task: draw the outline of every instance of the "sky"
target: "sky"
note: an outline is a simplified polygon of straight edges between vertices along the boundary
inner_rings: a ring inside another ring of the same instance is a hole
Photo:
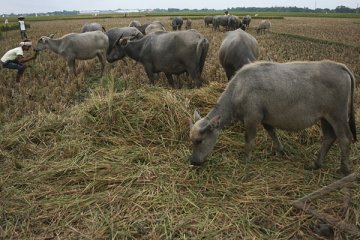
[[[168,0],[159,0],[161,1],[152,0],[72,0],[0,0],[0,14],[17,14],[34,13],[49,12],[67,10],[77,10],[81,11],[96,10],[136,9],[151,9],[158,8],[162,9],[175,8],[201,9],[205,8],[210,9],[218,9],[220,10],[233,7],[258,7],[287,6],[306,7],[311,9],[318,8],[325,8],[334,9],[338,6],[342,5],[351,8],[357,8],[360,4],[360,0],[291,0],[253,0],[249,1],[231,0],[180,0],[176,1]]]

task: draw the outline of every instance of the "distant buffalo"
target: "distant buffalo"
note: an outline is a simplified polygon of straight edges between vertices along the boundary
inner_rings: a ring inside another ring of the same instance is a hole
[[[188,18],[186,21],[185,25],[185,29],[188,30],[190,30],[192,27],[192,20]]]
[[[183,23],[183,18],[179,16],[175,17],[172,21],[172,25],[171,23],[173,31],[180,30],[181,30]]]
[[[227,32],[228,28],[228,23],[229,15],[218,15],[213,17],[213,29],[214,31],[219,30],[220,32],[220,26],[223,26]]]
[[[145,33],[146,35],[153,32],[160,31],[166,31],[166,30],[163,24],[159,21],[155,21],[151,23],[145,28]]]
[[[245,28],[249,28],[250,24],[250,23],[252,19],[250,15],[245,15],[247,16],[244,16],[242,20],[242,24],[245,25]]]
[[[209,27],[210,24],[213,24],[213,16],[206,16],[205,15],[204,20],[205,27]]]
[[[133,20],[133,22],[132,20],[128,26],[129,27],[140,27],[141,25],[140,21],[136,20]]]
[[[229,15],[228,18],[228,23],[227,27],[229,31],[235,30],[241,27],[242,25],[242,23],[238,17],[233,15]]]
[[[83,25],[80,32],[82,33],[92,31],[101,31],[106,32],[106,29],[100,24],[95,22],[93,23],[87,23]]]
[[[260,34],[264,33],[264,34],[268,31],[270,31],[271,26],[272,26],[270,21],[268,20],[261,20],[258,26],[255,28],[257,33],[259,34],[260,32]]]

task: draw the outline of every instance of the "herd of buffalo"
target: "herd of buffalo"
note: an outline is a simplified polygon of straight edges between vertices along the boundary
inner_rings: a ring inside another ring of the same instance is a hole
[[[262,125],[273,141],[277,153],[283,153],[283,147],[276,134],[276,128],[293,131],[301,130],[311,126],[320,121],[323,137],[323,142],[315,162],[307,168],[316,169],[321,167],[325,157],[334,142],[338,139],[341,152],[341,160],[340,169],[343,174],[348,174],[352,171],[349,159],[351,142],[356,140],[356,132],[354,106],[355,78],[352,72],[343,64],[330,61],[276,63],[257,61],[259,53],[257,39],[245,31],[250,26],[251,16],[246,16],[241,19],[234,15],[205,16],[204,21],[205,26],[211,26],[215,32],[222,26],[226,31],[219,51],[219,60],[226,73],[229,83],[213,109],[203,119],[196,110],[194,114],[195,123],[191,123],[190,134],[193,152],[190,160],[192,165],[201,165],[213,149],[222,128],[233,121],[241,121],[245,127],[245,158],[250,160],[258,124]],[[196,87],[201,87],[203,83],[201,76],[209,48],[209,42],[206,37],[191,27],[191,20],[187,19],[185,23],[186,30],[182,30],[183,21],[182,17],[173,17],[172,22],[172,31],[166,31],[164,25],[159,21],[143,24],[138,21],[132,21],[128,27],[114,28],[107,31],[99,23],[91,23],[83,26],[80,33],[71,33],[56,39],[51,36],[42,36],[34,49],[39,51],[47,48],[64,57],[67,61],[70,74],[76,74],[74,61],[98,57],[102,65],[102,73],[107,62],[112,63],[127,56],[141,63],[151,83],[154,83],[156,73],[165,72],[169,85],[174,87],[173,75],[179,75],[185,73],[190,76]],[[271,25],[270,21],[264,19],[256,28],[257,33],[262,33],[270,29]]]

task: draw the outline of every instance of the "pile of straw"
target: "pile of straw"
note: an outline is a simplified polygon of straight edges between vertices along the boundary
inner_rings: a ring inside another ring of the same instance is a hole
[[[2,127],[0,131],[0,239],[313,239],[323,237],[316,229],[323,223],[314,217],[292,207],[291,202],[337,179],[336,170],[339,166],[339,150],[337,145],[330,151],[324,168],[318,171],[307,171],[302,168],[304,164],[313,160],[320,145],[321,135],[317,126],[300,133],[279,132],[287,152],[285,156],[280,157],[273,154],[270,138],[259,127],[253,161],[249,162],[244,161],[244,130],[238,122],[224,129],[212,154],[205,165],[198,169],[190,168],[188,159],[192,151],[188,138],[189,121],[195,108],[205,115],[215,103],[224,88],[224,84],[211,82],[210,86],[195,90],[172,90],[155,87],[147,87],[102,95],[93,94],[89,99],[61,114],[34,114]],[[359,228],[360,210],[359,183],[354,183],[349,190],[352,194],[348,201],[344,201],[344,191],[338,191],[313,202],[315,208],[339,218]],[[352,147],[351,158],[354,162],[354,169],[359,169],[359,148],[357,144]],[[331,236],[339,239],[352,237],[335,229]]]

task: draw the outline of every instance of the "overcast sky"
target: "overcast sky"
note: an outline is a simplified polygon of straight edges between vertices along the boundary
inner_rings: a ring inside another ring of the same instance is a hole
[[[182,9],[186,8],[191,9],[201,9],[205,8],[212,9],[220,9],[220,10],[233,7],[261,7],[284,6],[289,6],[306,7],[312,9],[316,6],[318,8],[324,8],[335,9],[336,7],[341,5],[352,8],[356,8],[360,4],[360,0],[295,0],[291,1],[287,0],[253,0],[249,1],[229,0],[180,0],[176,1],[172,0],[159,0],[161,1],[143,0],[0,0],[0,14],[11,14],[9,13],[19,14],[41,12],[49,12],[67,10],[104,10],[127,9],[148,9],[159,8],[163,9],[172,8],[178,8]]]

